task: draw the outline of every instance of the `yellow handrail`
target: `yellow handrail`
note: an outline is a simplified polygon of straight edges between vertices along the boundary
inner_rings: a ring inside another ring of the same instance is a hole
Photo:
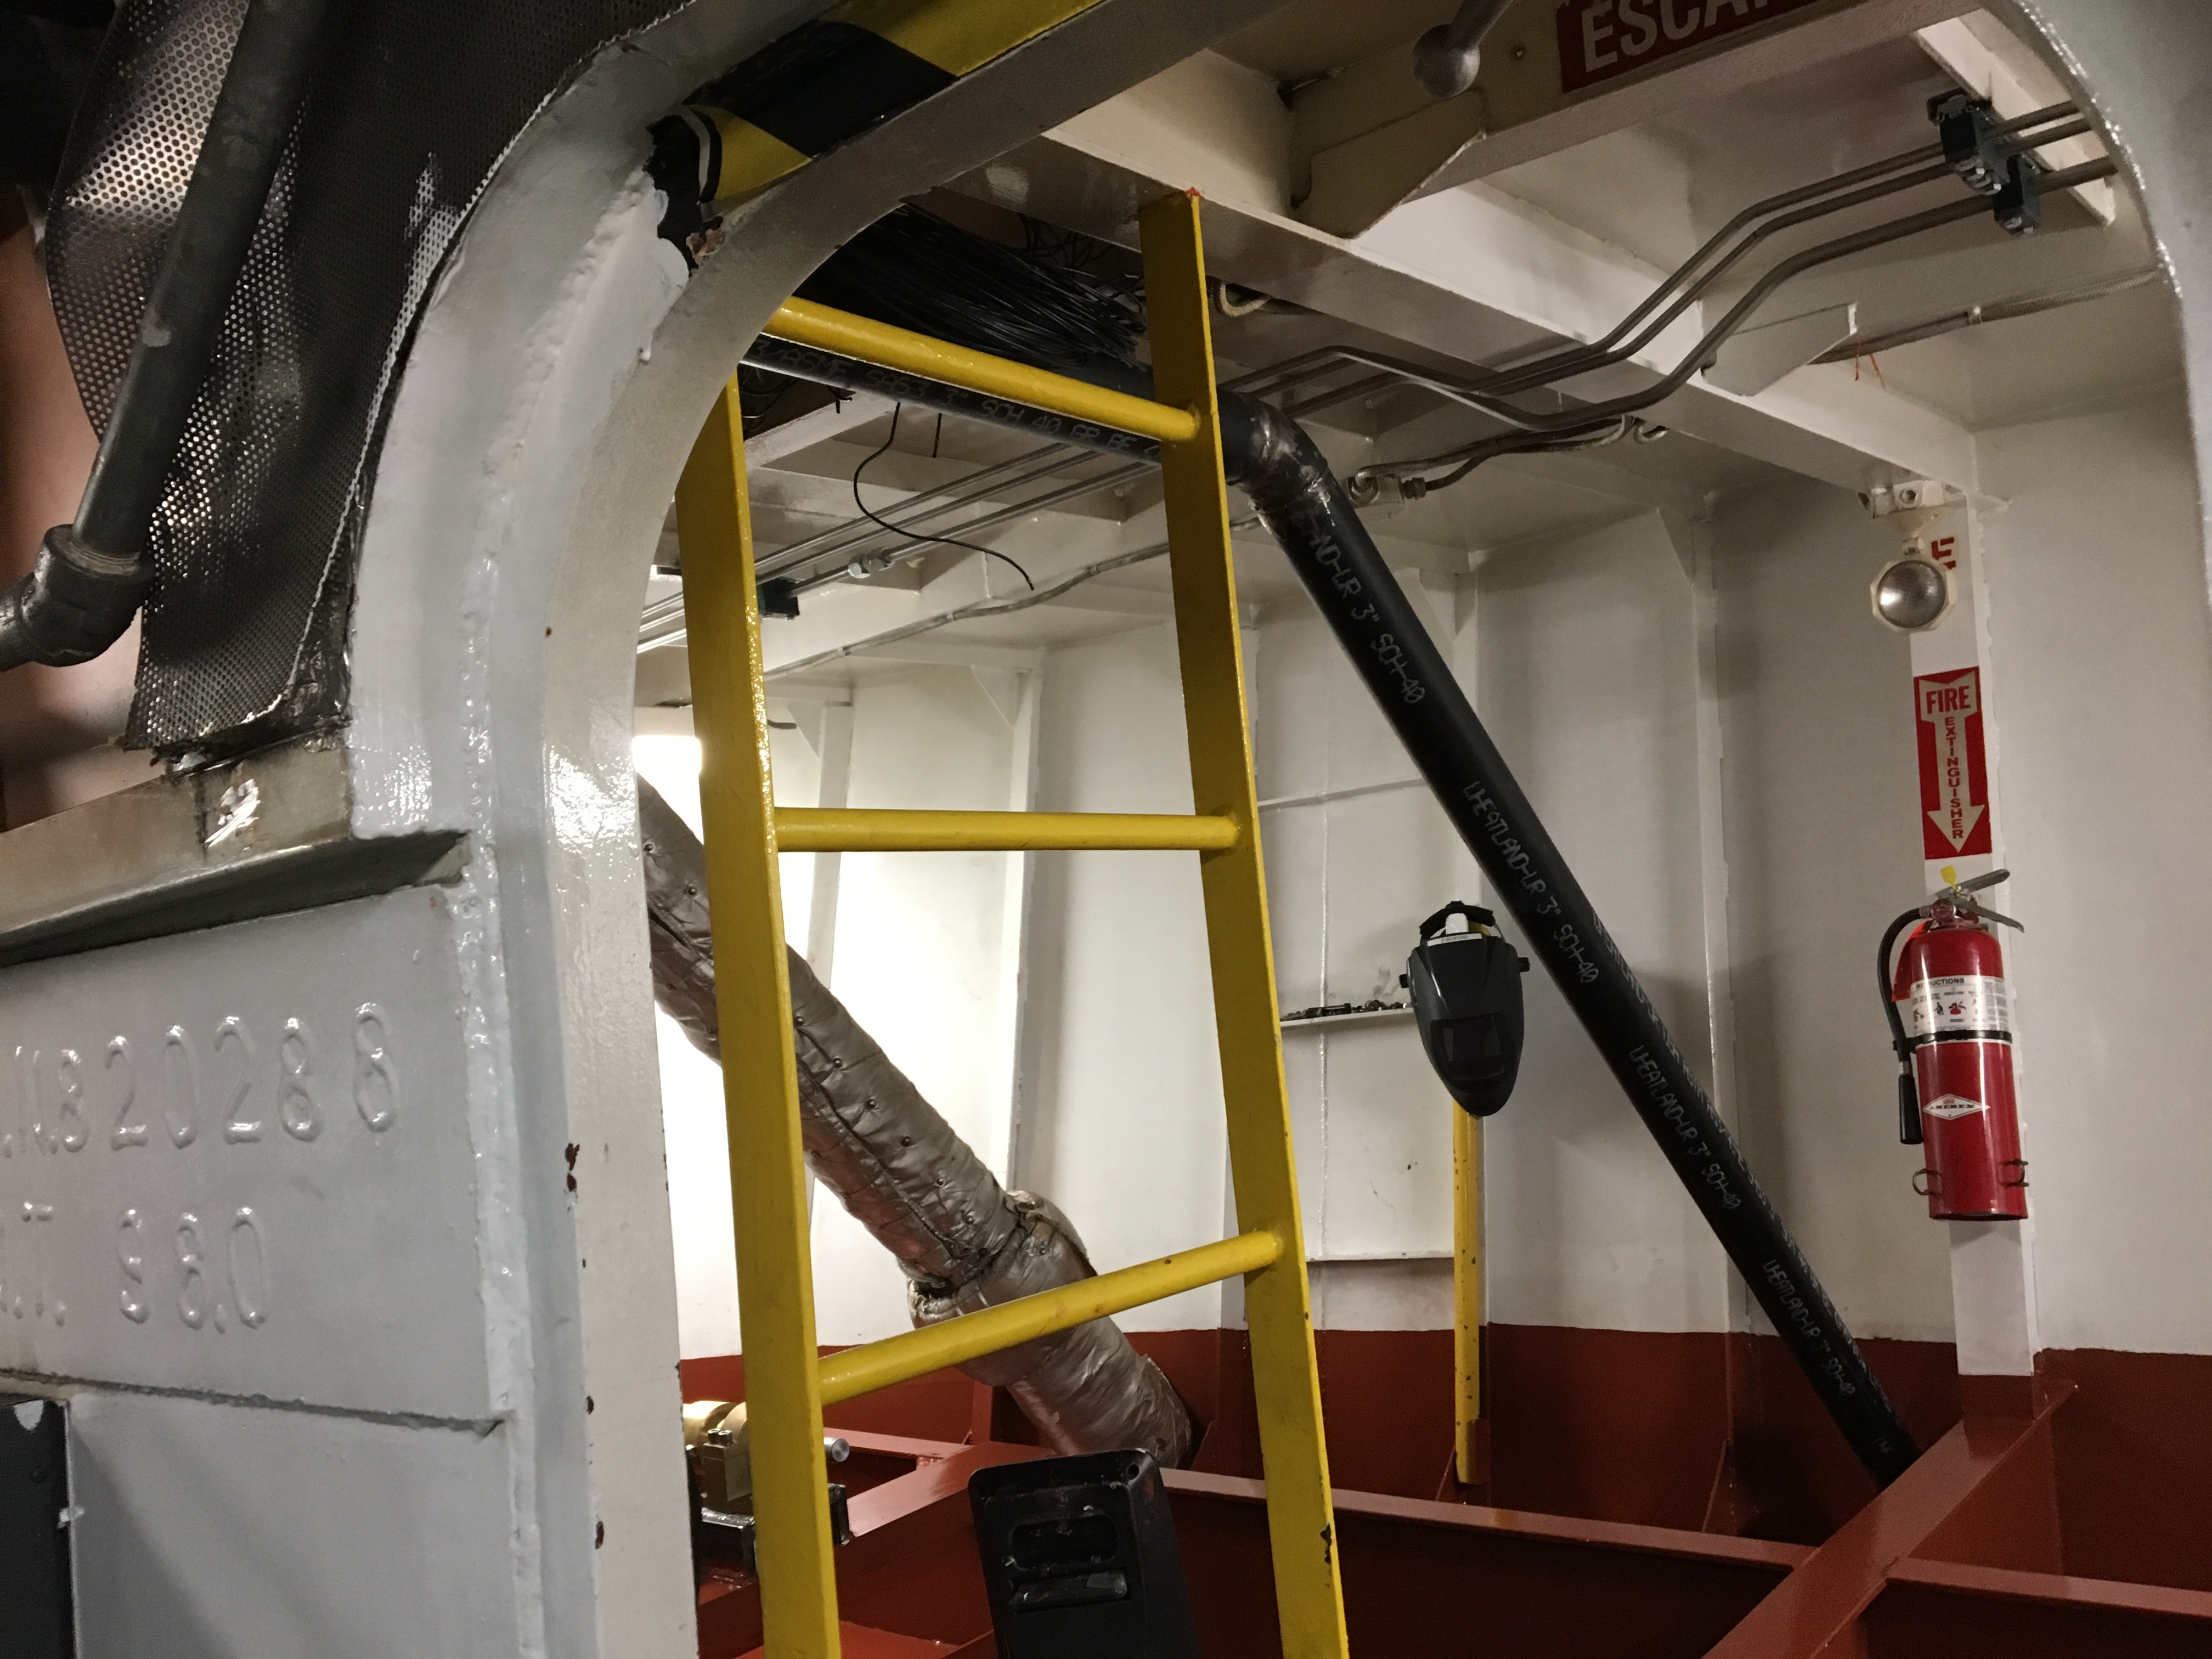
[[[1200,428],[1193,411],[1111,390],[796,298],[785,301],[763,331],[775,337],[1168,443],[1188,443]]]
[[[1084,850],[1176,850],[1218,852],[1236,847],[1241,832],[1234,821],[1226,817],[1176,815],[779,808],[775,818],[779,849],[787,852],[872,852]]]
[[[827,1356],[820,1361],[819,1377],[823,1403],[830,1406],[1134,1307],[1267,1267],[1280,1258],[1283,1242],[1272,1232],[1255,1231],[1032,1295]]]

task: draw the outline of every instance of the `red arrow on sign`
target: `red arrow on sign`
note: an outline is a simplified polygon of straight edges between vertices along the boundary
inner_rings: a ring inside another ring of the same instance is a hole
[[[1993,844],[1988,818],[1988,783],[1978,667],[1943,675],[1916,677],[1915,688],[1923,801],[1924,854],[1931,860],[1990,854]]]

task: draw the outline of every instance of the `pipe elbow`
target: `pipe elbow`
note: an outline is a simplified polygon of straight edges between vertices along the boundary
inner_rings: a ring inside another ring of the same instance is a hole
[[[153,573],[150,560],[102,553],[66,524],[46,532],[33,569],[0,596],[0,672],[33,662],[70,666],[100,656],[125,634],[151,586]]]

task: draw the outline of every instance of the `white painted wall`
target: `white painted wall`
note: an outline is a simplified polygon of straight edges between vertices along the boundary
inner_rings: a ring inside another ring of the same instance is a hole
[[[1654,514],[1567,540],[1534,543],[1487,555],[1477,568],[1480,618],[1479,711],[1695,1071],[1710,1084],[1703,853],[1698,779],[1697,635],[1690,584],[1671,538]],[[1666,1331],[1724,1328],[1729,1310],[1725,1258],[1546,974],[1527,975],[1528,1041],[1518,1091],[1486,1135],[1491,1316],[1499,1322]]]
[[[2030,930],[2005,942],[2018,994],[2021,1085],[2042,1338],[2048,1347],[2212,1352],[2212,1212],[2204,1201],[2212,1158],[2200,1041],[2212,921],[2203,827],[2212,819],[2212,638],[2208,638],[2205,558],[2186,416],[2178,392],[2142,404],[1986,434],[1982,443],[1984,488],[1999,502],[1979,511],[1990,608],[1990,694],[1996,705],[2013,911]]]
[[[1419,921],[1458,895],[1457,839],[1319,617],[1302,597],[1272,609],[1263,618],[1256,684],[1255,753],[1279,995],[1285,1011],[1345,1003],[1407,1000],[1398,981]],[[1410,1015],[1370,1024],[1288,1026],[1283,1039],[1300,1167],[1309,1256],[1324,1261],[1449,1256],[1451,1232],[1450,1107],[1419,1052]]]
[[[1004,1056],[1012,1040],[1000,991],[1005,953],[1018,948],[1018,914],[1009,915],[1007,873],[1015,856],[1001,854],[843,854],[832,988],[853,1014],[997,1176],[1005,1178],[1011,1109]],[[1013,787],[1013,729],[969,668],[919,665],[854,688],[852,806],[1003,810]],[[835,1201],[817,1191],[813,1230],[817,1333],[823,1344],[858,1343],[908,1328],[904,1278],[892,1257]]]
[[[1921,896],[1908,649],[1867,616],[1866,585],[1895,539],[1845,493],[1808,481],[1720,499],[1702,527],[1644,517],[1481,555],[1463,580],[1409,578],[1498,741],[1698,1070],[1712,1078],[1758,1173],[1856,1333],[1944,1341],[1953,1334],[1947,1237],[1909,1187],[1919,1156],[1894,1139],[1891,1060],[1867,964],[1882,925]],[[2212,1249],[2197,1192],[2212,1155],[2187,1046],[2206,908],[2194,833],[2212,809],[2212,662],[2184,422],[2173,401],[1988,434],[1979,532],[1990,585],[1990,681],[2019,909],[2034,931],[2013,941],[2045,1338],[2051,1345],[2212,1351],[2212,1295],[2177,1267]],[[1104,1267],[1218,1235],[1229,1223],[1220,1107],[1196,870],[1178,854],[1048,854],[1031,863],[1025,950],[1013,922],[1022,889],[1002,858],[849,859],[838,921],[836,988],[994,1166],[1063,1205]],[[1388,998],[1417,921],[1453,896],[1482,897],[1471,865],[1316,618],[1295,598],[1271,605],[1249,638],[1255,747],[1283,1006]],[[1541,971],[1528,979],[1530,1038],[1520,1093],[1488,1131],[1491,1313],[1500,1322],[1713,1330],[1755,1322],[1709,1234]],[[1449,1322],[1449,1113],[1405,1024],[1291,1031],[1285,1042],[1321,1326],[1425,1328]],[[1189,807],[1172,633],[1157,625],[1046,652],[1037,674],[1036,805],[1048,810],[1179,811]],[[868,805],[999,805],[1018,799],[1027,738],[967,669],[916,665],[857,694],[853,800]],[[734,1348],[715,1079],[679,1046],[665,1048],[688,1353]],[[824,1340],[854,1341],[903,1327],[902,1287],[887,1257],[831,1206],[815,1238]],[[1225,1316],[1221,1293],[1206,1291],[1129,1316],[1138,1328],[1202,1328]],[[1023,1012],[1017,1086],[1007,979],[1018,968]],[[2157,884],[2158,907],[2114,905],[2128,880]],[[2115,956],[2154,970],[2113,975]]]
[[[1009,880],[1015,858],[1004,854],[843,854],[840,865],[831,986],[857,1018],[994,1170],[1003,1177],[1010,1133],[1012,1026],[1006,968],[1018,945],[1019,884]],[[852,692],[853,745],[848,805],[866,807],[1005,809],[1027,787],[1026,729],[1018,731],[1020,686],[998,687],[1006,711],[970,669],[917,664],[861,683]],[[658,1026],[683,1353],[689,1358],[740,1352],[721,1074],[664,1016]],[[814,1205],[813,1237],[818,1339],[828,1345],[860,1342],[908,1328],[904,1279],[894,1260],[834,1200]],[[776,799],[785,805],[819,802],[823,766],[807,735],[819,729],[805,708],[770,702]],[[633,744],[640,769],[697,830],[697,743],[685,735],[641,734]],[[809,934],[817,855],[786,854],[780,860],[787,938],[803,946]]]
[[[1952,1327],[1947,1235],[1910,1188],[1923,1158],[1896,1137],[1893,1059],[1871,967],[1875,946],[1888,921],[1923,897],[1909,641],[1881,628],[1869,613],[1868,583],[1900,548],[1850,495],[1810,481],[1778,485],[1724,500],[1713,523],[1739,1134],[1754,1169],[1856,1334],[1949,1340]]]
[[[1121,1267],[1222,1237],[1229,1228],[1223,1109],[1197,863],[1188,854],[1085,852],[1037,854],[1031,892],[1021,1109],[1014,1164],[1017,1183],[1051,1197],[1074,1222],[1097,1267]],[[1193,810],[1175,645],[1170,629],[1155,625],[1048,653],[1042,675],[1036,807],[1047,811],[1188,812]],[[1221,1291],[1212,1287],[1130,1311],[1120,1322],[1135,1329],[1209,1328],[1221,1323]]]

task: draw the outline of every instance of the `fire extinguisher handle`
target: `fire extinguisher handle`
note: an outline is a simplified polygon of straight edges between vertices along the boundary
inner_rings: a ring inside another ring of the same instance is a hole
[[[1923,1127],[1914,1075],[1909,1067],[1899,1072],[1898,1081],[1898,1100],[1899,1139],[1904,1145],[1919,1145],[1923,1143]]]

